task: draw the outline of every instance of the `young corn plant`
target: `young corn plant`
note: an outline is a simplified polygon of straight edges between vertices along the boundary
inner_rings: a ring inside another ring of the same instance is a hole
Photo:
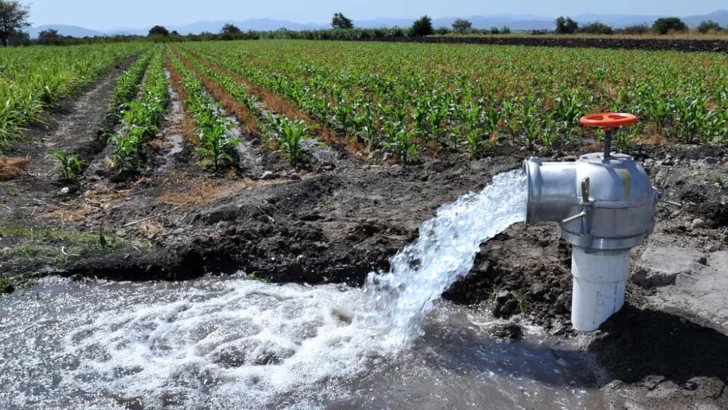
[[[484,129],[479,128],[468,129],[465,135],[465,140],[467,144],[467,151],[471,157],[476,157],[481,154],[486,145],[485,142],[487,141],[484,139],[485,133]]]
[[[284,152],[292,165],[298,164],[303,158],[304,152],[302,146],[302,141],[312,129],[302,121],[293,121],[288,119],[281,115],[269,115],[265,117],[266,123],[264,135],[266,136],[267,141],[274,141],[278,148]]]
[[[78,178],[83,170],[84,165],[79,155],[65,153],[57,149],[52,149],[49,153],[59,160],[61,167],[62,179],[65,181],[72,181]]]
[[[281,138],[281,147],[286,154],[291,164],[297,164],[303,158],[303,150],[301,144],[302,140],[309,130],[309,128],[301,121],[285,121],[283,126]]]
[[[115,152],[112,157],[112,163],[115,168],[119,168],[125,170],[138,170],[141,162],[139,154],[140,153],[141,137],[139,132],[134,133],[134,127],[126,135],[111,135],[110,138],[113,142],[115,146]]]
[[[412,163],[418,161],[419,151],[418,144],[413,139],[416,134],[414,130],[408,130],[401,126],[389,137],[389,141],[385,145],[386,148],[391,150],[395,154],[396,154],[400,161],[404,163]]]
[[[578,91],[574,90],[554,99],[555,101],[555,107],[552,114],[555,121],[562,122],[565,129],[573,128],[577,123],[583,112],[583,106],[580,100],[580,95]]]
[[[214,171],[217,172],[223,168],[231,165],[235,162],[232,153],[241,142],[237,139],[229,134],[233,127],[232,122],[218,116],[214,110],[206,110],[198,113],[195,118],[199,126],[200,144],[197,149],[198,153],[205,159],[211,163]]]

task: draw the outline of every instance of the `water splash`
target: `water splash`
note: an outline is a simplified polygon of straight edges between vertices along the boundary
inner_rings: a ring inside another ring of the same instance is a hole
[[[393,377],[389,370],[415,363],[416,349],[402,351],[421,334],[425,317],[445,289],[470,270],[481,243],[525,218],[526,180],[519,170],[495,176],[493,184],[478,194],[470,194],[439,210],[436,217],[422,225],[420,239],[393,258],[391,272],[371,274],[363,291],[342,286],[273,285],[239,278],[211,278],[179,284],[64,284],[57,289],[51,284],[37,296],[16,294],[0,303],[0,358],[0,386],[0,408],[185,408],[292,409],[363,407],[361,397],[374,397],[370,390],[360,390],[377,371],[384,384]],[[348,305],[361,307],[355,314],[347,310]],[[415,368],[412,375],[433,369]],[[354,405],[339,404],[349,398]]]
[[[514,224],[526,220],[527,180],[522,171],[513,171],[498,175],[494,178],[493,183],[478,194],[472,193],[461,197],[457,202],[443,206],[438,211],[436,217],[422,225],[419,239],[392,258],[390,273],[370,273],[364,289],[368,296],[360,308],[356,320],[374,323],[388,328],[388,343],[392,348],[405,346],[422,335],[421,323],[426,314],[432,309],[433,304],[450,285],[470,271],[481,244]]]

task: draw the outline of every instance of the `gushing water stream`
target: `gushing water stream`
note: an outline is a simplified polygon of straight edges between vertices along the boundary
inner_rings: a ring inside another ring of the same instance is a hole
[[[559,403],[565,408],[586,407],[593,399],[591,376],[575,370],[588,367],[579,353],[568,347],[559,352],[538,347],[546,338],[534,330],[529,341],[511,344],[490,340],[486,330],[490,320],[486,315],[437,301],[445,289],[470,270],[480,244],[525,217],[525,179],[519,171],[496,176],[494,183],[479,194],[470,194],[439,210],[436,217],[422,226],[420,239],[393,258],[391,272],[371,274],[363,290],[339,286],[274,285],[239,277],[211,278],[179,284],[71,283],[56,279],[45,280],[33,291],[0,299],[0,408],[101,408],[140,409],[144,408],[247,409],[278,408],[298,409],[401,408],[550,408]]]
[[[479,250],[481,244],[514,224],[526,220],[527,184],[525,175],[518,170],[495,176],[493,183],[478,194],[472,193],[462,196],[457,202],[443,206],[438,211],[436,217],[426,222],[421,229],[420,238],[395,256],[391,262],[392,269],[389,273],[373,273],[369,275],[365,288],[370,300],[365,300],[373,309],[362,308],[356,317],[365,321],[383,323],[388,329],[388,342],[395,347],[406,345],[422,335],[421,322],[443,292],[459,278],[467,274],[473,266],[475,256]]]

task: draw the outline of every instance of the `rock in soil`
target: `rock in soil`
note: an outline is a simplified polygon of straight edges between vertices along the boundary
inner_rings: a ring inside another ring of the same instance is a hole
[[[644,287],[653,287],[666,286],[675,284],[677,276],[681,274],[688,274],[702,270],[705,266],[707,260],[702,251],[695,249],[650,247],[645,250],[642,256],[636,264],[635,269],[634,282]]]
[[[637,284],[645,288],[655,288],[643,297],[650,307],[663,311],[672,312],[725,333],[728,333],[728,298],[725,293],[728,288],[728,252],[723,251],[705,255],[699,249],[657,248],[649,247],[639,262],[634,280]]]
[[[515,296],[508,290],[497,292],[492,309],[492,314],[497,318],[507,318],[517,314],[520,312],[519,302]]]
[[[499,339],[510,341],[515,341],[520,340],[523,336],[523,331],[521,327],[515,323],[511,322],[499,322],[492,325],[488,327],[488,333],[493,337]]]

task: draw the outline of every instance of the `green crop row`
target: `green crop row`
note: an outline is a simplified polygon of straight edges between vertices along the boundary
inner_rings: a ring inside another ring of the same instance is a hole
[[[125,171],[138,171],[143,154],[141,149],[144,142],[155,135],[164,119],[170,100],[168,85],[162,57],[162,46],[157,46],[150,60],[146,78],[143,84],[139,99],[129,102],[123,113],[123,126],[118,135],[111,136],[115,149],[113,160],[114,166]]]
[[[191,55],[181,51],[182,56],[192,63],[195,67],[224,89],[236,102],[246,107],[254,116],[255,128],[261,130],[261,136],[264,147],[276,147],[285,153],[292,165],[297,165],[302,159],[303,155],[302,140],[310,136],[312,129],[301,120],[289,119],[285,115],[265,113],[257,97],[248,93],[244,86],[236,82],[228,76],[203,64]]]
[[[115,102],[118,107],[123,107],[129,102],[135,99],[139,92],[139,86],[154,54],[150,49],[150,52],[145,53],[132,64],[129,69],[117,77],[117,86],[115,90]]]
[[[422,150],[435,144],[452,151],[466,151],[475,155],[496,144],[515,144],[547,150],[564,143],[601,135],[578,125],[578,119],[585,114],[607,111],[630,112],[640,116],[641,123],[617,133],[618,144],[627,145],[637,138],[661,137],[669,141],[687,143],[722,143],[728,141],[728,57],[718,54],[618,50],[572,49],[467,45],[448,45],[277,41],[254,42],[215,42],[184,45],[203,58],[241,75],[253,83],[285,96],[312,118],[373,149],[390,149],[406,161],[416,159]]]
[[[187,93],[186,108],[188,113],[194,121],[200,142],[197,147],[197,151],[200,156],[211,164],[215,172],[233,164],[237,156],[236,151],[240,141],[232,135],[233,122],[225,118],[222,114],[222,107],[206,91],[203,84],[193,71],[186,68],[172,52],[170,56],[173,67],[182,77],[183,86]]]
[[[77,91],[111,70],[114,66],[142,52],[149,45],[136,43],[107,45],[90,45],[67,47],[42,47],[7,49],[0,49],[0,147],[10,139],[19,137],[23,128],[34,122],[39,121],[41,113],[62,99]]]

